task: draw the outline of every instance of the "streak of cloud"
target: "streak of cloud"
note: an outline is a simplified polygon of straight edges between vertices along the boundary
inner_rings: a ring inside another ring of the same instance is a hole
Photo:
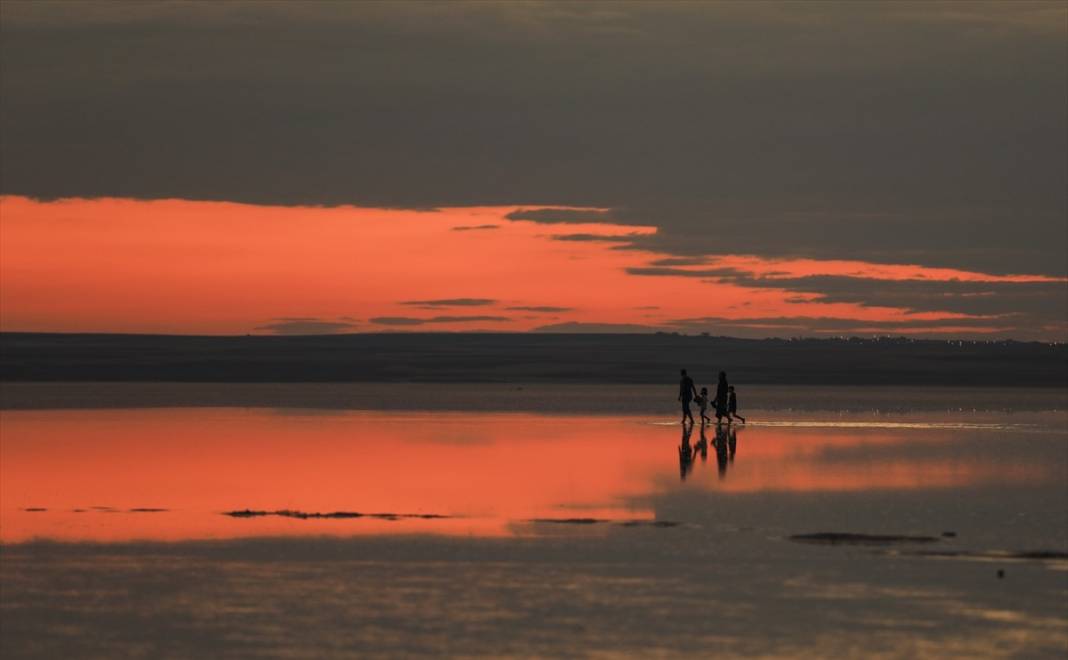
[[[442,324],[476,322],[510,322],[511,318],[501,316],[483,315],[476,315],[460,316],[436,316],[427,318],[415,317],[374,317],[369,320],[371,324],[386,326],[415,326],[431,324]]]
[[[414,300],[400,302],[400,304],[408,306],[414,306],[426,308],[487,306],[494,305],[497,301],[493,299],[481,298],[448,298],[446,299]]]

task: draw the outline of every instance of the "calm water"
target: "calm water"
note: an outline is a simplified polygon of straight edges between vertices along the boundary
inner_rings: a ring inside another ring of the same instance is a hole
[[[625,414],[583,413],[596,405],[546,390],[531,398],[552,403],[519,413],[472,409],[477,391],[454,393],[454,410],[348,409],[337,404],[350,394],[332,390],[324,407],[59,407],[0,411],[0,649],[5,657],[163,657],[214,656],[307,657],[483,655],[562,656],[1057,657],[1068,644],[1068,412],[1029,393],[1017,407],[1000,395],[942,392],[907,403],[870,390],[833,394],[809,389],[821,406],[794,410],[789,395],[780,406],[752,409],[747,426],[687,430],[649,403]],[[791,536],[821,532],[913,537],[901,541],[837,546],[795,542]],[[234,510],[265,514],[233,518]],[[304,389],[301,402],[319,400]],[[679,446],[696,449],[688,461]]]
[[[932,501],[966,492],[1058,492],[1066,482],[1066,439],[1062,413],[912,413],[887,417],[868,414],[798,415],[785,411],[758,411],[747,425],[685,428],[674,422],[646,416],[543,415],[524,413],[331,411],[296,409],[171,408],[151,409],[4,411],[0,416],[3,443],[0,447],[0,539],[7,543],[43,538],[73,541],[178,540],[280,535],[415,533],[499,536],[543,533],[545,521],[581,518],[618,523],[666,520],[663,503],[695,491],[733,505],[755,495],[928,494]],[[365,513],[344,518],[299,518],[267,514],[236,518],[224,512]],[[681,512],[669,522],[699,524],[701,516]],[[1068,511],[1065,500],[1050,499],[1053,510]],[[1041,534],[1032,541],[1056,541],[1056,535]],[[694,448],[689,461],[679,447]]]

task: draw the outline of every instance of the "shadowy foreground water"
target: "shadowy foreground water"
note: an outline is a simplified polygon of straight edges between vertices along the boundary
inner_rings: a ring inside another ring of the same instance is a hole
[[[745,427],[681,427],[673,416],[217,407],[4,410],[0,415],[0,653],[5,657],[249,657],[656,655],[660,656],[1051,657],[1068,646],[1068,434],[1064,410],[963,410],[964,405],[891,411],[882,404],[851,411],[752,410]]]

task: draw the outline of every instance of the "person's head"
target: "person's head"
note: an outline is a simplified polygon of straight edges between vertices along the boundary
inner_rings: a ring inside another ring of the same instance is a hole
[[[703,394],[707,394],[708,390],[707,387],[702,387],[700,391]]]
[[[722,371],[719,374],[719,381],[724,382],[726,382],[727,378],[726,373]]]
[[[686,376],[687,374],[687,370],[685,369],[681,369],[680,371],[680,375],[682,376]]]
[[[733,393],[735,390],[734,386],[729,386],[728,389],[728,391]]]

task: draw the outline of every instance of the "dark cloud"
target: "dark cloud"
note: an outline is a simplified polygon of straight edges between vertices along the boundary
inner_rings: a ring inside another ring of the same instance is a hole
[[[73,196],[175,197],[280,204],[348,204],[409,208],[504,204],[612,208],[612,212],[526,211],[516,217],[543,222],[612,221],[657,226],[658,234],[633,238],[633,246],[683,257],[725,253],[846,258],[960,267],[991,272],[1068,273],[1066,206],[1068,123],[1067,9],[1063,3],[797,3],[793,2],[643,3],[336,3],[332,2],[86,3],[0,2],[0,134],[4,135],[0,192],[49,198]]]
[[[592,209],[542,208],[544,209],[522,209],[509,213],[505,217],[510,220],[524,220],[542,223],[594,223],[612,221],[612,212]]]
[[[913,280],[877,280],[837,276],[813,276],[809,277],[779,279],[739,278],[730,281],[745,286],[778,288],[793,292],[815,294],[817,301],[831,303],[851,303],[873,307],[893,307],[918,312],[943,312],[985,316],[1016,316],[1016,323],[1045,322],[1068,319],[1068,284],[1059,282],[980,282]]]
[[[370,323],[378,325],[393,326],[413,326],[429,324],[443,324],[469,322],[507,322],[513,320],[507,317],[484,315],[472,315],[470,316],[438,316],[426,318],[408,317],[376,317],[370,319]]]
[[[553,240],[562,241],[589,242],[629,242],[633,240],[635,236],[634,234],[618,235],[610,235],[583,233],[576,233],[574,234],[563,234],[551,236]]]
[[[333,334],[357,328],[355,324],[348,322],[322,320],[308,317],[277,318],[274,322],[255,328],[259,330],[263,330],[282,335],[306,335]]]
[[[748,272],[730,267],[700,269],[696,270],[679,268],[649,266],[651,267],[626,267],[626,272],[631,275],[646,276],[681,277],[707,279],[728,279],[735,281],[747,276]]]
[[[666,321],[665,325],[682,332],[757,338],[824,335],[881,335],[904,334],[920,337],[943,337],[938,328],[954,328],[953,337],[998,337],[1009,336],[1015,329],[1015,322],[1011,319],[970,318],[933,320],[923,319],[896,321],[866,321],[847,318],[799,317],[757,317],[739,318],[705,317]]]
[[[457,226],[452,228],[452,231],[464,231],[487,230],[499,229],[500,225],[490,224],[482,224],[484,225],[464,226]]]
[[[557,313],[562,312],[573,311],[574,308],[569,307],[549,306],[512,306],[506,308],[507,310],[552,313]]]
[[[426,308],[455,307],[488,306],[494,305],[497,301],[493,299],[475,298],[453,298],[449,299],[417,300],[400,302],[401,305],[414,306]]]
[[[1061,282],[977,282],[953,280],[888,280],[826,275],[798,277],[767,276],[757,277],[745,271],[733,268],[688,269],[665,267],[640,267],[627,269],[632,275],[699,278],[746,287],[776,289],[811,296],[788,296],[787,301],[801,303],[815,300],[824,303],[851,303],[869,307],[890,307],[916,312],[938,312],[990,317],[996,316],[1012,318],[1005,323],[1024,332],[1061,323],[1060,335],[1064,332],[1063,323],[1068,317],[1068,284]]]
[[[650,266],[663,267],[694,266],[708,264],[709,259],[705,257],[668,257],[654,260],[650,262]]]
[[[549,333],[586,333],[609,334],[647,334],[665,330],[661,327],[633,324],[593,323],[575,322],[563,322],[541,326],[534,328],[532,332]]]

